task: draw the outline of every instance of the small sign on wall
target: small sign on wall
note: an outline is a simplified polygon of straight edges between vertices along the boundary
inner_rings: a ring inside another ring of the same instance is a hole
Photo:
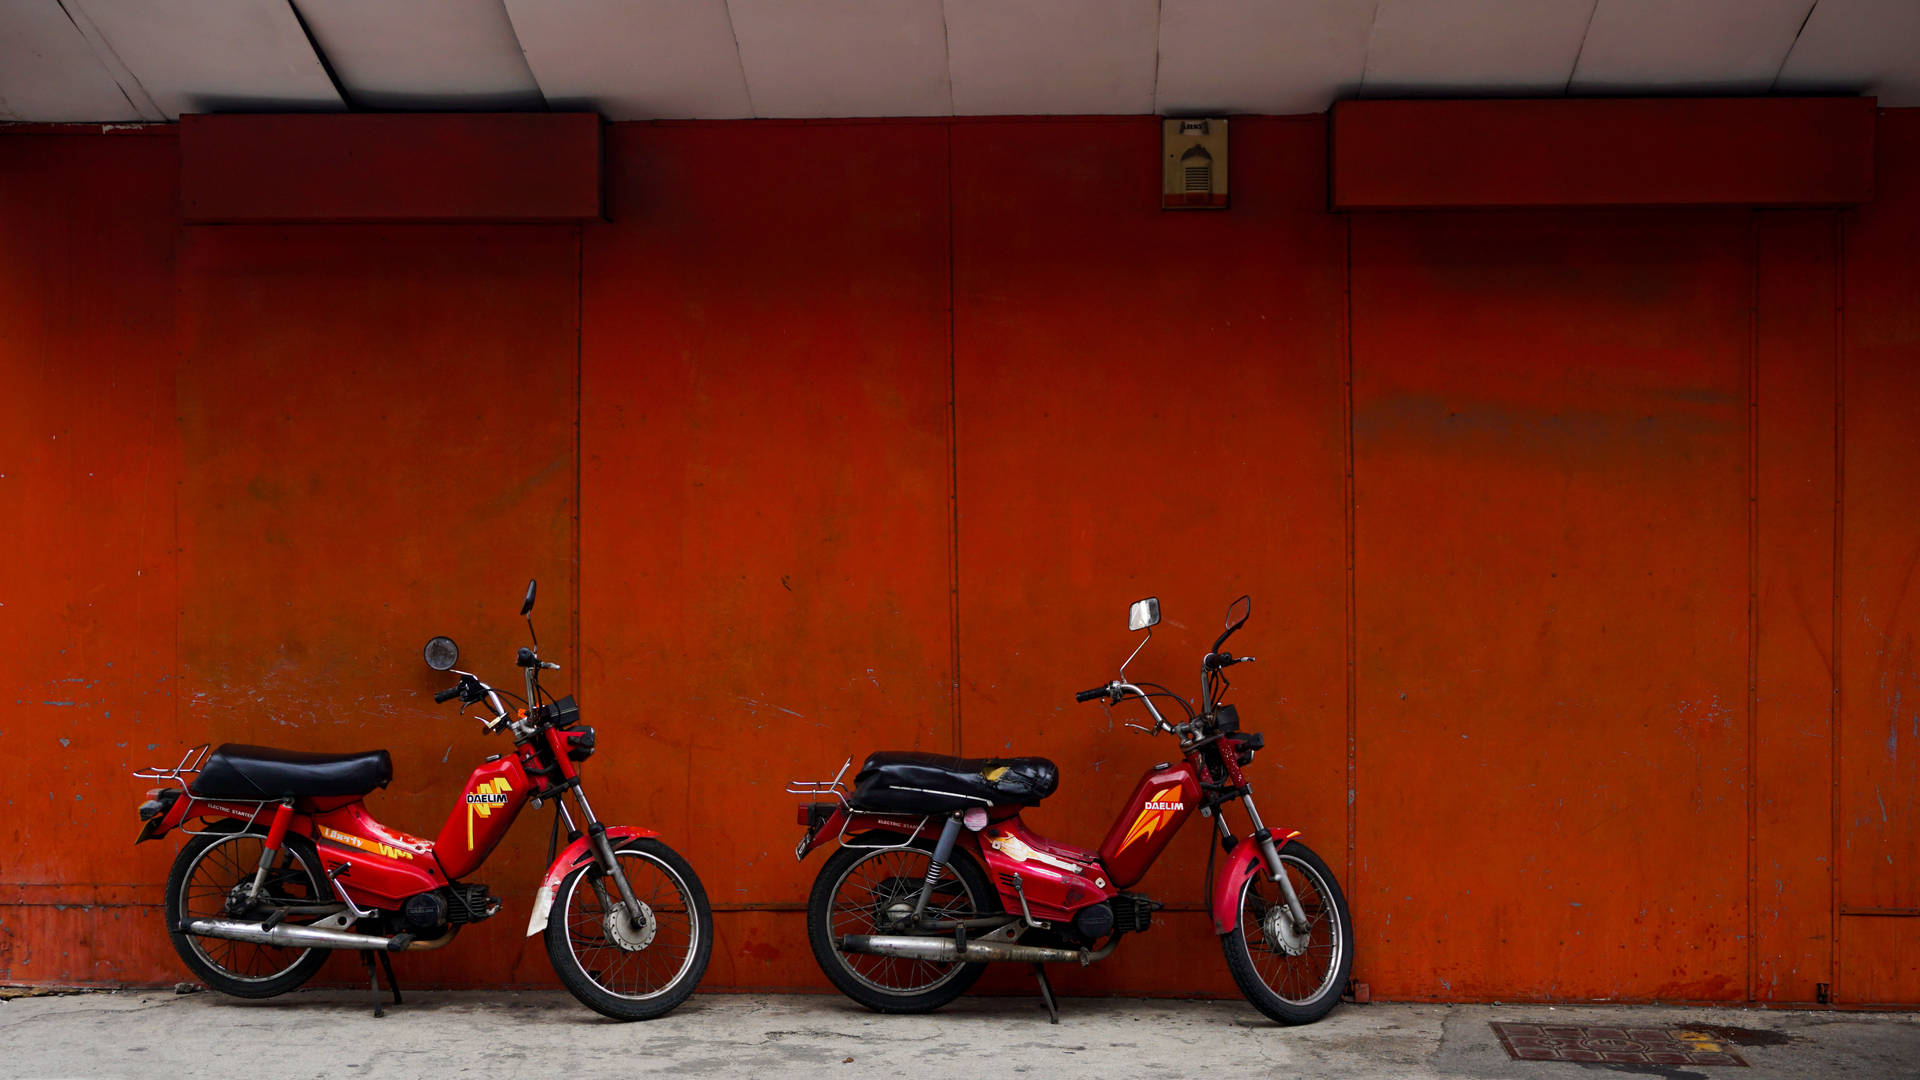
[[[1228,121],[1223,118],[1163,118],[1163,209],[1223,209],[1228,207]]]

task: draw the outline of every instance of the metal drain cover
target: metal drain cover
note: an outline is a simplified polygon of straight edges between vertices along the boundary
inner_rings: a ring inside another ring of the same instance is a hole
[[[1712,1033],[1679,1028],[1618,1027],[1494,1022],[1489,1025],[1510,1057],[1516,1060],[1582,1062],[1616,1064],[1720,1066],[1747,1066],[1747,1062],[1732,1050],[1731,1046]]]

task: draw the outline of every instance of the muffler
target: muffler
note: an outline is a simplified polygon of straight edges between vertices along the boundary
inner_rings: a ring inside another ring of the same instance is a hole
[[[220,919],[198,919],[185,924],[184,931],[199,936],[294,948],[355,949],[385,951],[424,951],[438,948],[448,943],[454,935],[453,928],[439,938],[424,941],[410,940],[396,944],[396,938],[356,933],[342,930],[282,924],[268,929],[264,924]]]
[[[924,936],[884,935],[847,935],[842,938],[841,948],[843,952],[873,954],[937,962],[957,962],[1077,963],[1084,965],[1102,957],[1111,948],[1103,948],[1099,954],[1083,949],[1064,949],[1025,945],[1009,942],[968,940],[963,950],[953,938]]]

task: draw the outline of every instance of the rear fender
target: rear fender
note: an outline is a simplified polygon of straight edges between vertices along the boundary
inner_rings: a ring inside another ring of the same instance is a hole
[[[539,933],[545,928],[558,885],[568,872],[595,857],[590,837],[583,835],[565,847],[554,860],[537,892],[527,931],[527,937]],[[623,826],[609,826],[605,831],[608,843],[617,849],[625,842],[633,839],[654,838],[660,834],[652,830]]]
[[[1250,835],[1238,843],[1216,875],[1213,885],[1211,909],[1216,933],[1222,935],[1232,932],[1238,925],[1240,910],[1239,898],[1245,883],[1253,876],[1265,870],[1259,844]],[[1301,834],[1296,830],[1274,830],[1276,847],[1283,847]]]

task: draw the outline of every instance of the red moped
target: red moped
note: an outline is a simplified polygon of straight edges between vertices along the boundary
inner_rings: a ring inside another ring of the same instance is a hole
[[[795,783],[788,791],[813,796],[797,813],[804,831],[796,857],[839,840],[815,881],[807,907],[812,950],[829,980],[850,998],[878,1012],[926,1012],[952,1001],[978,978],[987,962],[1031,962],[1052,1022],[1059,1017],[1043,963],[1090,963],[1110,955],[1124,935],[1148,930],[1160,903],[1126,890],[1137,883],[1194,811],[1212,819],[1227,858],[1212,882],[1211,914],[1233,979],[1251,1004],[1276,1021],[1293,1025],[1317,1020],[1333,1008],[1346,985],[1352,964],[1352,924],[1340,886],[1323,860],[1299,841],[1299,831],[1264,826],[1245,771],[1264,738],[1241,729],[1236,708],[1221,703],[1228,667],[1254,660],[1222,651],[1226,640],[1246,623],[1252,603],[1244,596],[1229,609],[1226,628],[1202,661],[1201,709],[1158,684],[1128,682],[1126,668],[1146,644],[1160,618],[1157,597],[1132,604],[1129,629],[1149,631],[1111,683],[1077,694],[1077,701],[1142,702],[1153,723],[1127,727],[1176,735],[1182,758],[1148,768],[1097,851],[1061,843],[1033,833],[1019,815],[1054,792],[1059,774],[1054,762],[1036,757],[966,759],[915,751],[874,753],[846,785],[850,757],[831,781]],[[1241,803],[1252,825],[1246,836],[1236,838],[1221,813],[1232,802]],[[1169,724],[1154,701],[1180,704],[1186,719]]]
[[[602,825],[586,797],[578,766],[595,751],[595,729],[582,725],[573,697],[554,698],[539,685],[539,672],[559,668],[524,646],[515,661],[525,674],[524,707],[509,712],[497,689],[456,667],[459,652],[451,638],[434,637],[425,648],[427,664],[460,680],[433,700],[485,705],[484,729],[512,735],[512,752],[489,757],[476,769],[436,838],[430,841],[383,825],[367,813],[364,797],[392,780],[389,753],[319,754],[234,744],[194,747],[174,766],[134,774],[177,784],[148,792],[138,844],[178,829],[191,835],[174,860],[164,898],[166,925],[178,954],[193,973],[216,990],[248,999],[276,996],[307,982],[334,949],[358,950],[367,969],[377,1017],[382,1013],[376,954],[399,1004],[390,953],[440,949],[465,925],[493,917],[502,907],[487,885],[465,880],[479,869],[525,806],[553,802],[555,847],[563,823],[569,841],[552,859],[535,899],[527,934],[543,933],[551,964],[568,990],[588,1007],[617,1020],[649,1019],[667,1013],[691,995],[709,962],[713,929],[707,897],[691,866],[648,829]],[[530,616],[537,586],[530,581],[520,615]],[[578,820],[562,800],[569,793],[578,805]]]

